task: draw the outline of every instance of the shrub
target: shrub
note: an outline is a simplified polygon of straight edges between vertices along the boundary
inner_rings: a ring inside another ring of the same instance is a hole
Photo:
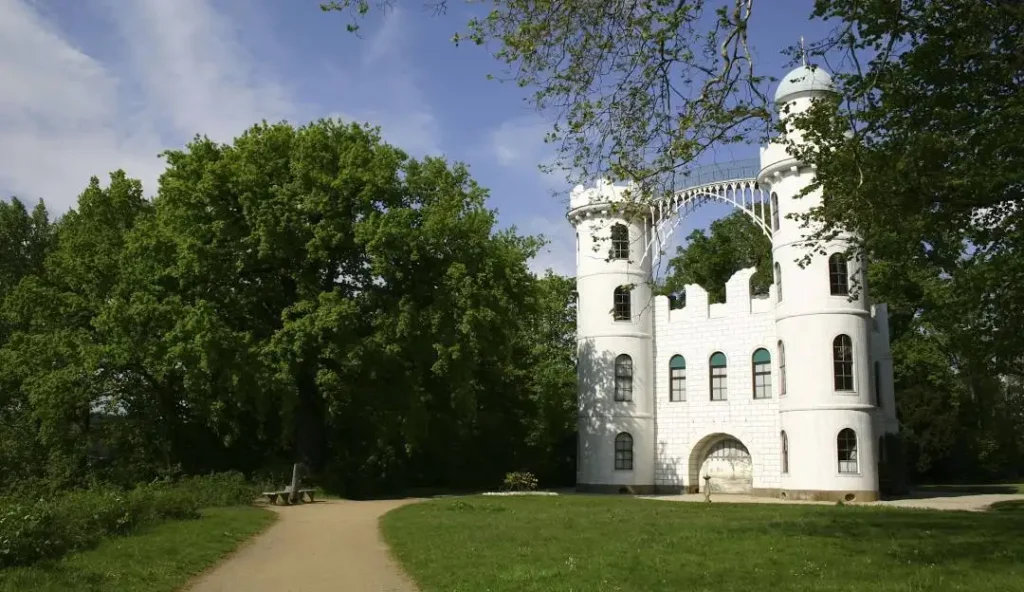
[[[535,491],[538,485],[538,480],[531,472],[523,472],[510,472],[506,474],[503,484],[503,489],[510,491]]]
[[[29,564],[43,559],[56,558],[69,552],[90,547],[105,536],[126,534],[141,526],[165,520],[198,519],[200,507],[243,505],[251,503],[255,492],[240,473],[224,473],[205,476],[187,477],[174,482],[161,481],[140,485],[129,491],[106,487],[68,492],[47,498],[31,498],[26,496],[0,498],[0,567]]]
[[[174,487],[186,491],[197,498],[202,507],[224,507],[250,504],[259,494],[260,488],[249,482],[241,472],[225,472],[207,475],[185,477],[175,482]]]

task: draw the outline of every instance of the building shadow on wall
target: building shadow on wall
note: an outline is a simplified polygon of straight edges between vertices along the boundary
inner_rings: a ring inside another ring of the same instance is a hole
[[[628,417],[629,412],[643,412],[635,406],[641,403],[634,396],[632,401],[615,401],[616,352],[597,351],[592,341],[583,341],[578,349],[578,386],[577,487],[585,491],[630,494],[656,494],[655,483],[682,484],[679,471],[686,469],[680,458],[666,458],[664,447],[655,448],[657,439],[653,418],[653,400],[650,411],[650,424]],[[584,466],[597,467],[595,475],[611,474],[616,470],[615,438],[622,433],[630,434],[633,444],[632,455],[634,468],[653,463],[654,471],[652,478],[636,481],[631,485],[620,485],[612,487],[610,483],[599,483],[607,487],[587,488],[588,483],[579,483],[579,467]],[[653,368],[641,373],[633,367],[634,387],[640,387],[636,379],[641,376],[653,381]],[[653,384],[643,385],[648,392],[654,393]],[[596,442],[605,442],[604,446],[599,450]],[[679,491],[677,487],[666,491]]]
[[[655,461],[656,479],[656,494],[673,494],[684,493],[693,490],[692,484],[684,486],[683,475],[691,472],[686,460],[677,456],[669,456],[666,444],[658,442],[657,447],[657,453]]]

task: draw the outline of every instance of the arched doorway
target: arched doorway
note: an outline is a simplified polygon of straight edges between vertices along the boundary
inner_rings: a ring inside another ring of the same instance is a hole
[[[723,434],[697,446],[696,453],[697,479],[699,490],[703,491],[706,483],[705,476],[710,476],[710,485],[712,493],[748,494],[752,492],[753,463],[748,449],[737,439],[731,436]]]

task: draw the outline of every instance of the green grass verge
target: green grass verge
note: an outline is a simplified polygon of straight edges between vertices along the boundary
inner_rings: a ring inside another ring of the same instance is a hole
[[[988,484],[925,484],[914,486],[914,489],[920,492],[976,494],[1024,494],[1024,483],[992,483]]]
[[[69,555],[58,561],[41,563],[33,566],[0,570],[0,592],[54,592],[58,591],[105,592],[171,592],[178,589],[194,576],[213,564],[244,541],[269,526],[275,518],[274,513],[255,507],[232,507],[203,510],[199,520],[169,521],[143,528],[129,536],[108,538],[92,549]]]
[[[993,503],[988,510],[995,512],[1010,513],[1024,515],[1024,500],[1009,500]]]
[[[875,507],[802,505],[708,504],[590,496],[488,498],[483,496],[432,501],[398,508],[382,517],[382,530],[396,557],[420,585],[423,592],[532,591],[809,591],[1015,591],[1024,590],[1024,512],[1009,511],[985,513],[933,511]]]

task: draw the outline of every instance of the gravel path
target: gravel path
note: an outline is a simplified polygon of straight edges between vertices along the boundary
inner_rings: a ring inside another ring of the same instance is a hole
[[[416,592],[416,587],[392,559],[378,529],[378,518],[389,510],[417,500],[379,501],[343,501],[330,500],[311,504],[269,508],[280,514],[276,523],[225,561],[199,577],[186,589],[191,592],[316,592],[329,590],[333,592]]]
[[[941,510],[986,511],[990,505],[996,502],[1012,500],[1024,500],[1024,494],[985,494],[939,495],[930,496],[925,493],[918,497],[870,502],[854,502],[850,505],[867,506],[885,506]],[[834,505],[834,502],[803,501],[735,494],[712,494],[712,502],[731,503],[780,504],[805,504]],[[702,494],[638,496],[650,499],[701,503],[705,502],[703,493]]]

